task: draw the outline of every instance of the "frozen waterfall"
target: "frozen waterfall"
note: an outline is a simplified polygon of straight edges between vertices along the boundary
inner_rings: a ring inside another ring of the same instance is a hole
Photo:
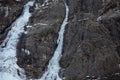
[[[12,23],[11,27],[12,27],[10,31],[9,31],[7,36],[6,38],[0,46],[0,80],[25,80],[26,78],[24,74],[24,70],[17,65],[16,51],[16,47],[20,37],[24,31],[24,27],[26,26],[28,22],[30,17],[31,17],[31,13],[29,13],[29,9],[31,5],[32,7],[34,3],[34,1],[30,1],[25,5],[24,6],[23,13],[21,15],[17,20]]]
[[[57,41],[58,45],[51,60],[50,60],[46,71],[40,79],[41,80],[62,80],[59,76],[58,74],[60,69],[59,61],[62,55],[63,40],[64,36],[65,26],[66,26],[68,22],[69,8],[67,4],[65,2],[66,14],[64,20],[61,26],[61,28],[59,32],[58,40]]]

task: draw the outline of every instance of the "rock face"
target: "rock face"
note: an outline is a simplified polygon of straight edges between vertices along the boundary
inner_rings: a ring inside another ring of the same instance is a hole
[[[39,8],[34,10],[33,15],[31,18],[30,24],[32,25],[32,28],[28,28],[27,30],[28,32],[29,33],[21,38],[22,39],[20,43],[21,45],[18,46],[19,50],[18,51],[19,57],[18,64],[19,64],[26,70],[26,74],[28,77],[29,78],[40,78],[40,77],[43,73],[47,67],[48,63],[48,62],[51,58],[52,57],[57,45],[57,41],[59,26],[61,25],[63,18],[64,20],[65,11],[65,7],[63,1],[58,1],[60,2],[48,2],[50,3],[46,6],[40,7]],[[30,51],[30,55],[28,55],[24,56],[25,52],[21,50],[24,49],[26,49]],[[35,4],[38,6],[44,4],[44,3]],[[23,63],[25,64],[22,64]]]
[[[62,70],[61,71],[61,75],[65,77],[65,80],[81,80],[85,79],[86,76],[91,76],[100,77],[109,75],[119,72],[119,66],[118,68],[119,60],[119,42],[120,38],[118,37],[119,35],[120,17],[119,12],[119,8],[116,3],[109,2],[109,5],[110,5],[114,5],[113,8],[105,8],[108,7],[108,5],[104,6],[103,7],[104,2],[101,1],[103,0],[78,0],[73,2],[69,0],[68,5],[72,7],[69,9],[73,9],[70,15],[70,21],[66,29],[65,39],[64,41],[63,56],[60,62],[61,66],[64,69]],[[100,18],[100,17],[97,19],[98,16],[100,11],[101,11],[105,12],[106,11],[106,13],[103,13],[102,12],[101,19]],[[76,5],[76,7],[74,6],[71,5]],[[106,9],[108,10],[107,12]]]
[[[86,80],[94,78],[99,78],[99,80],[120,80],[120,76],[113,74],[119,73],[120,55],[120,1],[118,0],[66,0],[67,5],[68,4],[70,11],[69,16],[69,20],[64,36],[63,55],[60,61],[61,70],[59,74],[65,80]],[[62,0],[49,0],[48,2],[44,2],[44,0],[36,0],[35,6],[31,8],[32,16],[30,21],[28,24],[33,27],[29,27],[31,28],[26,27],[27,34],[25,33],[21,36],[20,41],[18,44],[18,55],[17,53],[18,61],[18,65],[23,68],[25,69],[27,78],[30,79],[36,79],[40,78],[45,71],[47,67],[48,63],[51,58],[52,57],[57,45],[58,32],[65,15],[65,10],[64,1]],[[5,36],[10,28],[9,26],[21,13],[23,6],[28,0],[21,0],[20,2],[16,2],[15,0],[8,1],[10,0],[0,0],[0,16],[3,18],[0,18],[0,43],[3,41]],[[104,78],[107,77],[109,78]]]

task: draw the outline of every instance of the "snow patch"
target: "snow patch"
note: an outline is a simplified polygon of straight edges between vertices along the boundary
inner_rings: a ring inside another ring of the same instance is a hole
[[[50,4],[49,0],[45,0],[43,4],[41,6],[47,8],[48,5]],[[45,6],[46,6],[46,7],[45,7]]]
[[[40,9],[40,8],[38,4],[38,3],[35,4],[35,8],[36,10]]]
[[[38,24],[34,24],[34,26],[41,25],[45,26],[49,24],[41,23],[36,23]]]
[[[86,76],[88,78],[91,76]]]
[[[24,52],[28,55],[30,55],[30,51],[26,49],[21,48],[23,49],[21,50]]]
[[[20,0],[15,0],[18,1],[22,1]]]
[[[102,16],[99,16],[97,19],[98,22],[102,20]]]
[[[115,73],[115,75],[120,75],[120,73]]]
[[[31,25],[27,25],[26,28],[31,28],[32,26]]]
[[[29,32],[25,31],[24,30],[24,34],[27,34]]]

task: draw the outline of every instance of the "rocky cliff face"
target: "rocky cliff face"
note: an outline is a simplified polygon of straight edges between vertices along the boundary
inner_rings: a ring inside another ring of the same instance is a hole
[[[119,34],[119,29],[118,29],[120,25],[118,24],[119,22],[119,8],[117,7],[117,3],[111,2],[106,3],[106,7],[105,5],[102,4],[105,4],[102,0],[79,0],[77,1],[73,1],[75,2],[69,1],[68,3],[72,8],[70,17],[71,18],[67,27],[65,36],[63,52],[63,56],[60,62],[62,67],[63,67],[62,74],[62,76],[65,76],[66,80],[81,80],[85,78],[85,76],[89,75],[90,77],[95,76],[95,77],[102,76],[106,76],[118,72],[119,66],[118,68],[119,60],[119,53],[117,50],[119,43],[119,37],[117,37]],[[102,13],[101,18],[100,17],[97,19],[103,9],[105,13]],[[76,6],[72,6],[73,2]],[[108,5],[109,3],[109,8],[105,8],[108,7],[107,3]],[[113,8],[110,7],[113,6]]]
[[[120,9],[120,1],[118,0],[66,0],[67,5],[68,4],[70,10],[69,17],[68,21],[69,20],[64,36],[63,55],[60,61],[61,70],[60,71],[60,76],[65,80],[85,80],[92,79],[90,80],[97,78],[101,80],[118,80],[120,79],[118,74],[120,71],[119,72],[120,56]],[[27,33],[25,33],[21,36],[20,41],[17,47],[18,49],[17,53],[18,61],[19,66],[25,69],[27,78],[30,79],[36,79],[40,78],[47,68],[48,63],[51,58],[52,57],[57,45],[57,41],[58,33],[61,24],[64,18],[65,14],[65,10],[64,1],[62,0],[48,0],[50,1],[46,2],[43,0],[36,0],[35,6],[31,8],[32,15],[31,19],[28,24],[33,27],[26,27],[26,29]],[[4,39],[5,35],[6,35],[10,28],[9,26],[21,13],[23,6],[27,1],[28,0],[24,0],[19,2],[13,1],[15,0],[9,1],[5,1],[1,0],[0,3],[0,16],[2,17],[0,20],[0,44]]]
[[[12,22],[18,17],[19,17],[20,13],[21,14],[24,4],[29,0],[24,0],[26,1],[22,0],[21,2],[13,0],[0,0],[0,18],[1,16],[0,21],[0,43],[3,41],[7,33],[10,29],[10,27],[9,27]]]
[[[26,73],[28,76],[28,78],[39,78],[44,72],[47,67],[49,61],[53,55],[54,52],[56,48],[57,44],[58,31],[61,24],[64,18],[65,12],[65,7],[63,1],[55,2],[49,2],[46,6],[46,2],[44,6],[40,6],[45,3],[39,3],[42,1],[37,1],[39,2],[35,4],[38,6],[38,9],[36,9],[37,7],[35,9],[33,13],[33,17],[31,17],[30,25],[32,25],[32,27],[28,29],[27,28],[28,34],[24,36],[23,36],[19,46],[20,49],[18,51],[20,59],[19,62],[18,62],[21,66],[25,68],[26,72]],[[27,55],[23,57],[24,51],[22,51],[22,49],[26,49],[30,51],[30,55]],[[22,58],[24,59],[21,60],[21,58]],[[25,64],[22,64],[23,63]]]

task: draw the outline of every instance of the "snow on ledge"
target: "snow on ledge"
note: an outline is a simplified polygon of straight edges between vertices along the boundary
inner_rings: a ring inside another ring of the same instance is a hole
[[[97,19],[98,22],[102,20],[102,16],[99,16]]]
[[[31,28],[32,26],[31,25],[27,25],[26,28]]]
[[[26,53],[24,54],[30,55],[30,51],[26,49],[22,48],[22,51]]]
[[[27,34],[29,32],[25,31],[24,30],[24,34]]]
[[[45,26],[49,24],[43,23],[37,23],[33,25],[35,26],[40,25]]]

